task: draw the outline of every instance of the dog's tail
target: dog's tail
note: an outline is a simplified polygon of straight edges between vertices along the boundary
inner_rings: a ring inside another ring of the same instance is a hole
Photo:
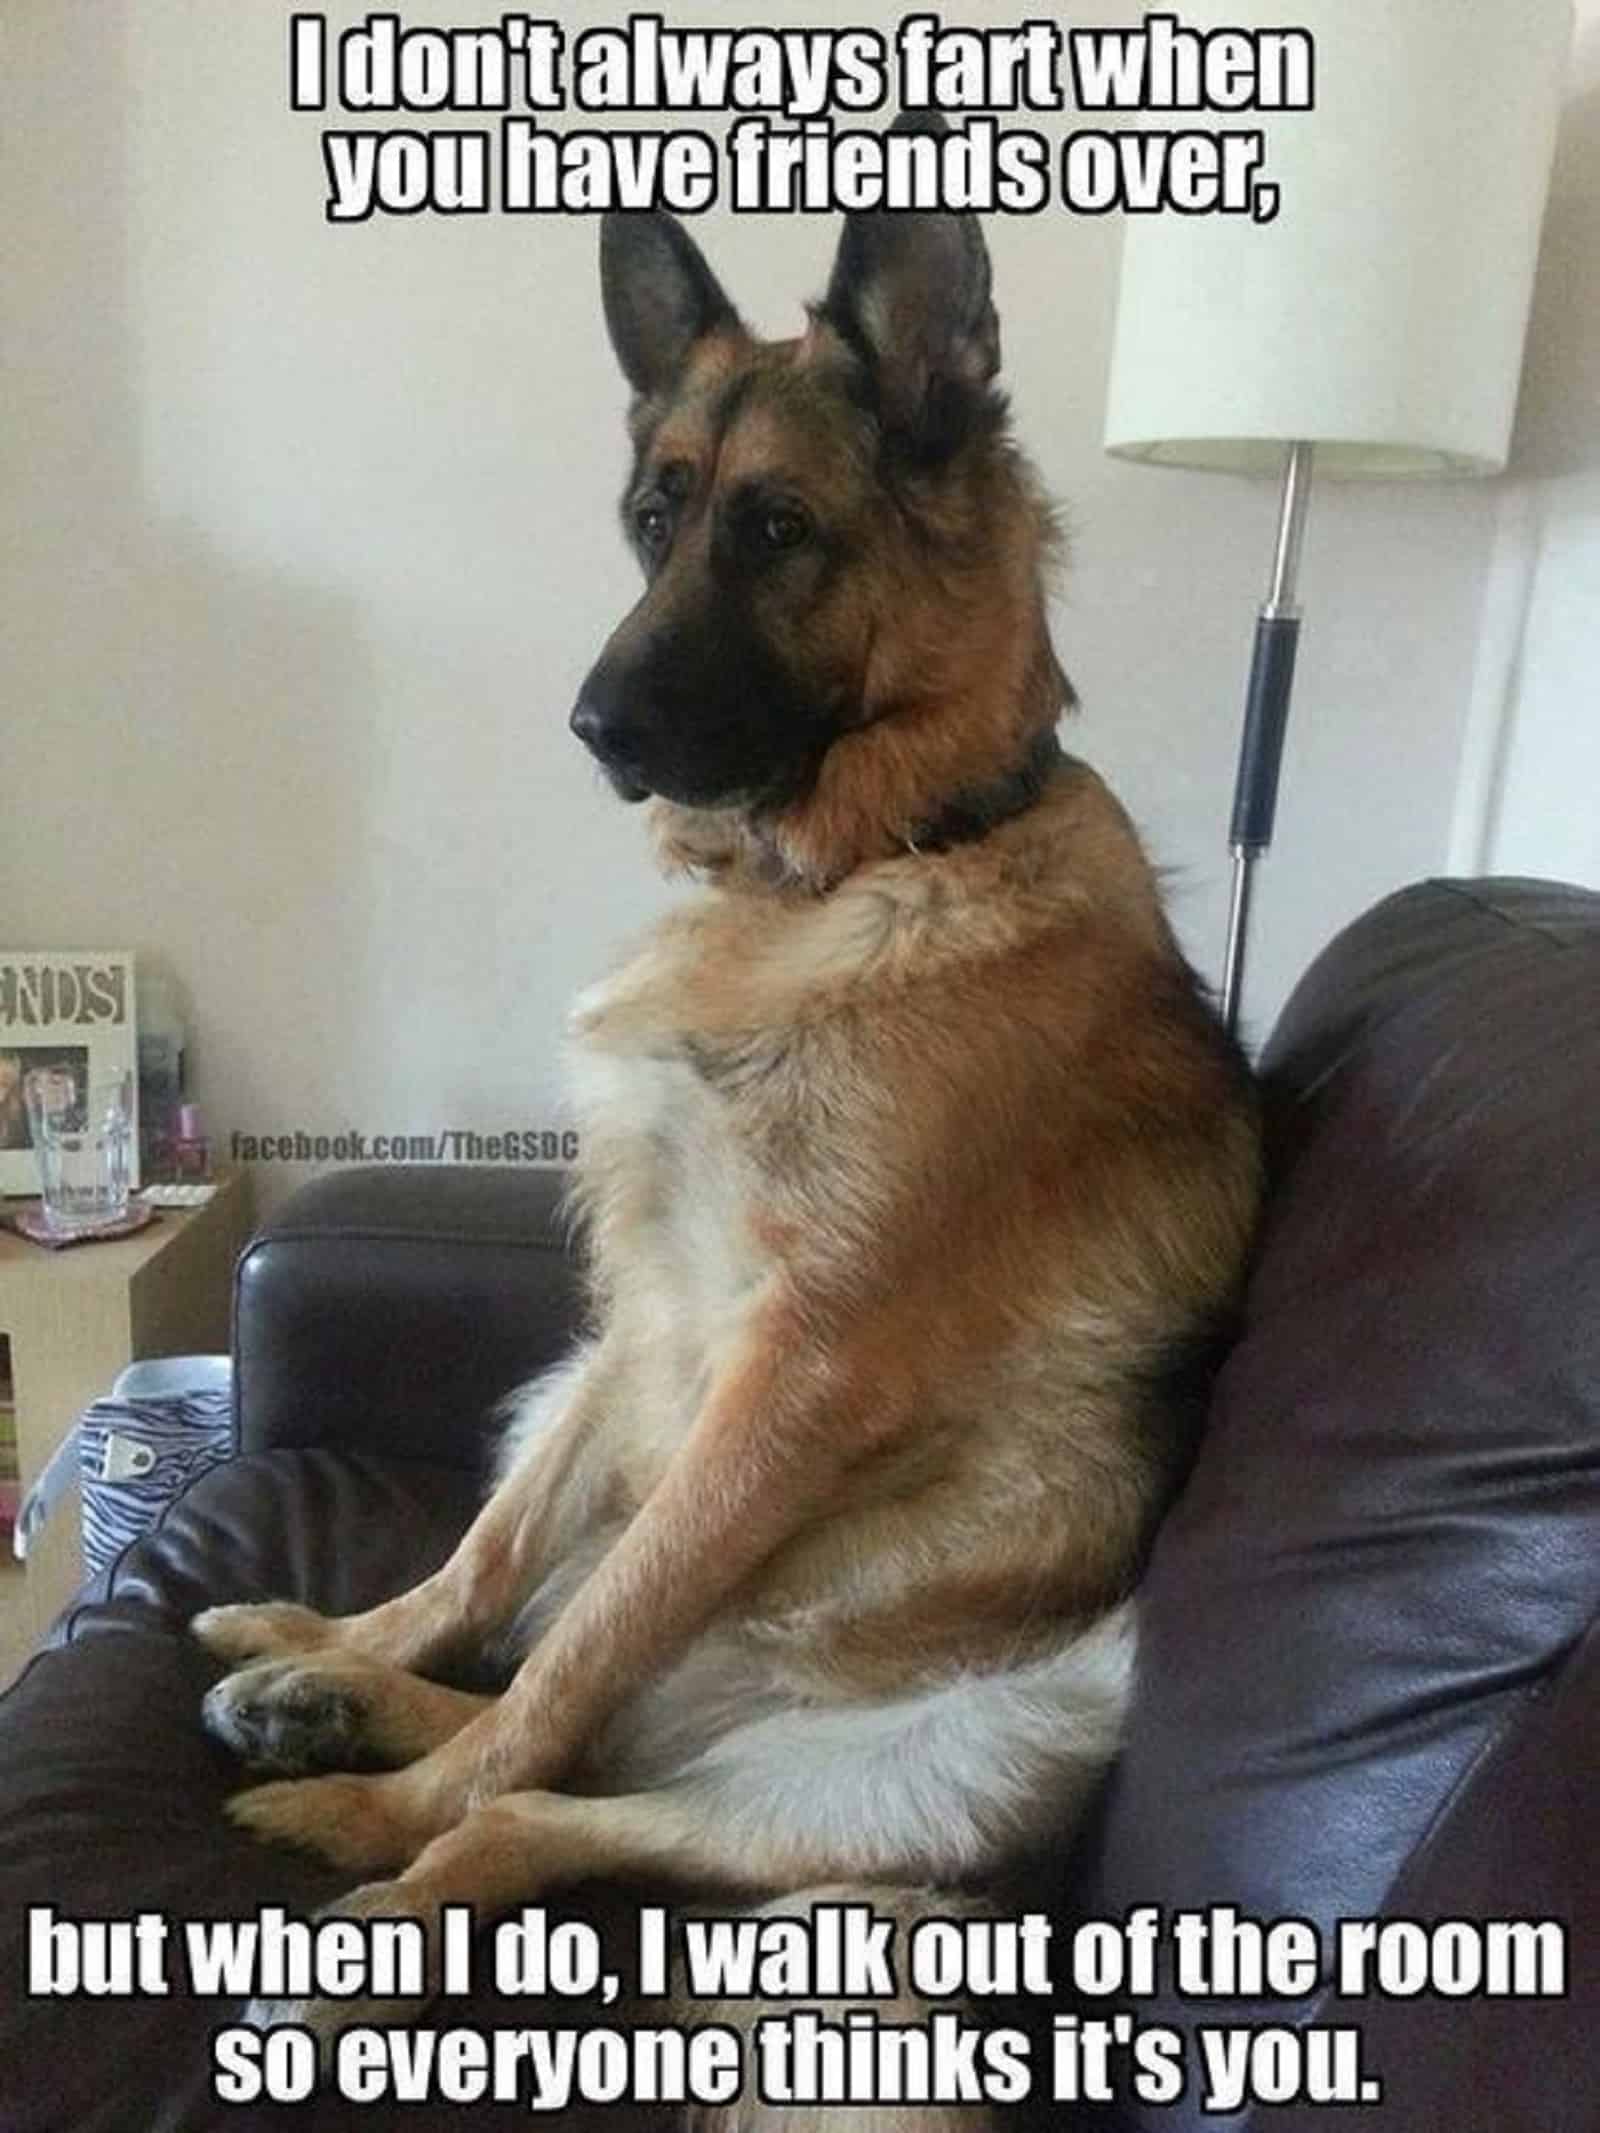
[[[784,1707],[731,1727],[674,1776],[730,1853],[761,1860],[779,1831],[792,1855],[831,1861],[829,1872],[866,1881],[919,1881],[988,1886],[1010,1861],[1061,1847],[1080,1820],[1119,1744],[1132,1684],[1137,1639],[1135,1606],[1128,1601],[1043,1655],[1007,1667],[960,1672],[886,1702]]]

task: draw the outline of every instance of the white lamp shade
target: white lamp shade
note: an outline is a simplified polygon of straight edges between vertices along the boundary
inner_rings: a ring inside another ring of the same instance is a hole
[[[1571,32],[1570,0],[1299,0],[1195,0],[1181,15],[1193,28],[1305,26],[1316,39],[1316,108],[1308,113],[1198,116],[1161,123],[1260,128],[1268,135],[1265,177],[1282,189],[1276,220],[1168,214],[1129,219],[1108,401],[1106,449],[1118,455],[1165,464],[1245,472],[1278,472],[1288,440],[1315,443],[1318,473],[1366,477],[1496,473],[1505,466]]]

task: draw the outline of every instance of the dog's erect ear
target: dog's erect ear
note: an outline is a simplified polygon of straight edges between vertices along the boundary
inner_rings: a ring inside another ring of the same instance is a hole
[[[604,310],[612,344],[628,382],[643,396],[670,384],[677,376],[695,342],[718,326],[738,326],[737,316],[691,236],[671,215],[661,210],[608,212],[603,218],[601,236],[601,273]]]
[[[887,426],[920,454],[938,458],[961,442],[1000,365],[999,325],[992,300],[989,257],[977,218],[969,212],[877,210],[849,215],[821,312],[866,361],[874,376]],[[943,134],[948,128],[937,112],[901,116],[891,131]]]

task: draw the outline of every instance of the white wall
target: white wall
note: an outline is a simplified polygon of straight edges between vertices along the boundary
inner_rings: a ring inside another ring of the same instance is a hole
[[[1579,0],[1572,87],[1558,146],[1510,478],[1502,486],[1472,713],[1452,844],[1452,863],[1461,870],[1543,875],[1600,887],[1600,0]]]
[[[0,546],[0,940],[36,946],[130,946],[172,970],[190,999],[197,1087],[214,1131],[540,1125],[558,1112],[557,1033],[567,996],[669,894],[650,873],[637,818],[608,798],[564,724],[579,678],[634,586],[613,522],[622,397],[599,322],[592,226],[576,220],[380,220],[327,227],[315,119],[285,109],[285,5],[256,0],[8,0],[0,56],[5,101],[5,540]],[[1086,703],[1076,744],[1106,771],[1146,829],[1192,952],[1214,974],[1227,896],[1224,833],[1250,628],[1266,570],[1276,502],[1270,487],[1115,466],[1098,449],[1115,275],[1115,228],[1061,214],[991,226],[1011,382],[1021,425],[1075,526],[1075,563],[1057,612],[1059,646]],[[1259,1029],[1327,935],[1384,889],[1445,864],[1498,502],[1493,486],[1322,491],[1305,561],[1309,618],[1276,847],[1262,878],[1249,1010]],[[788,330],[824,275],[833,228],[712,214],[700,232],[739,301],[768,330]],[[807,0],[807,20],[891,22],[900,10],[862,0]],[[482,9],[440,3],[412,18],[472,22]],[[617,19],[590,0],[568,22]]]

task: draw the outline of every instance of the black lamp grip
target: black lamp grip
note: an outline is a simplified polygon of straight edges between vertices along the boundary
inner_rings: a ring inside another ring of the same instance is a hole
[[[1281,764],[1300,629],[1299,616],[1262,616],[1257,623],[1235,788],[1230,833],[1232,848],[1261,853],[1271,844]]]

